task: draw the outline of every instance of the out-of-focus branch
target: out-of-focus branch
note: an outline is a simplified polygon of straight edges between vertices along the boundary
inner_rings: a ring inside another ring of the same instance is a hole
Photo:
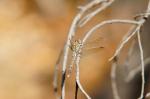
[[[118,91],[116,79],[116,75],[117,61],[118,61],[117,57],[115,57],[112,64],[111,71],[111,82],[112,86],[113,94],[114,99],[120,99],[120,97]]]
[[[150,4],[150,2],[149,0],[148,7],[145,14],[141,16],[140,17],[139,15],[140,19],[136,21],[139,23],[136,29],[134,29],[134,30],[131,34],[131,35],[127,37],[126,34],[124,37],[121,43],[115,52],[115,54],[109,59],[111,60],[117,56],[118,56],[121,50],[128,41],[136,34],[138,35],[138,41],[140,52],[141,62],[141,66],[142,68],[141,69],[142,73],[141,71],[142,81],[141,94],[139,98],[139,99],[143,99],[144,95],[144,87],[145,83],[144,70],[144,60],[143,56],[144,58],[143,54],[143,50],[140,37],[140,30],[143,25],[146,21],[149,16],[149,14],[148,14],[150,10],[150,6],[149,8]]]
[[[136,66],[136,68],[130,71],[125,80],[126,82],[130,82],[141,70],[141,66]],[[148,66],[146,65],[150,63],[150,58],[146,58],[144,61],[144,66]]]
[[[57,94],[58,88],[58,70],[60,69],[59,64],[63,55],[63,51],[62,49],[58,57],[57,61],[55,65],[54,76],[53,84],[54,90],[55,95],[56,94],[57,99],[59,99],[59,95]]]

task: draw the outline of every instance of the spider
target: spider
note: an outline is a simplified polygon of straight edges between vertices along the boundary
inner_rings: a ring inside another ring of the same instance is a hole
[[[86,44],[85,43],[83,47],[83,43],[80,39],[78,40],[73,40],[75,41],[70,40],[70,45],[69,46],[72,52],[72,57],[71,64],[69,66],[67,78],[68,76],[69,78],[72,71],[73,64],[76,62],[78,57],[80,58],[83,51],[82,52],[82,48],[85,52],[85,50],[98,49],[98,50],[104,48],[103,46],[98,46],[100,45],[92,47],[88,49],[89,48],[83,49],[83,48],[87,46],[85,45],[92,43],[90,44],[99,43],[97,42],[101,41],[102,38],[97,38],[99,39],[93,40],[93,41]]]
[[[74,65],[75,61],[77,61],[77,58],[81,56],[81,52],[82,50],[83,44],[81,40],[77,40],[73,41],[70,40],[70,46],[69,46],[72,52],[72,60],[70,66],[69,64],[69,69],[67,77],[70,77],[70,75],[72,71],[73,63]]]

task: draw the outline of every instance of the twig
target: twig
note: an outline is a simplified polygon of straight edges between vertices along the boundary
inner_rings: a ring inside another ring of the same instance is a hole
[[[62,49],[58,57],[56,64],[55,64],[54,77],[53,83],[54,91],[56,95],[57,99],[59,99],[59,96],[57,95],[58,89],[58,76],[59,64],[63,55],[63,51]]]
[[[82,7],[79,8],[81,9],[80,12],[74,18],[70,28],[66,43],[64,47],[63,54],[64,52],[62,68],[62,74],[61,91],[61,99],[65,99],[65,85],[66,73],[66,69],[68,58],[70,42],[74,36],[78,28],[83,26],[84,25],[89,21],[97,14],[105,9],[109,6],[111,5],[114,0],[95,0]],[[111,60],[117,57],[119,54],[121,50],[128,41],[129,41],[137,32],[139,45],[141,58],[142,70],[142,83],[141,94],[140,99],[144,98],[143,97],[144,91],[144,84],[145,80],[144,75],[144,66],[143,55],[143,51],[141,42],[139,32],[141,28],[141,27],[149,16],[150,10],[150,0],[149,1],[149,2],[147,10],[145,14],[140,14],[141,18],[140,19],[135,21],[131,20],[124,20],[120,19],[108,20],[102,22],[95,26],[87,32],[82,41],[84,45],[88,38],[98,29],[108,24],[116,23],[131,24],[136,26],[137,27],[132,29],[134,30],[128,33],[124,36],[122,41],[112,58],[109,60]],[[85,92],[80,83],[79,76],[79,64],[80,58],[77,54],[76,58],[78,58],[75,60],[76,72],[76,91],[75,98],[77,98],[78,87],[79,89],[80,87],[81,92],[83,92],[85,96],[89,99],[91,99],[87,93]],[[120,98],[117,91],[117,87],[115,79],[116,75],[115,76],[116,68],[117,65],[114,61],[114,66],[112,66],[112,71],[111,75],[112,79],[112,84],[114,96],[116,99],[120,99]],[[55,92],[57,92],[57,87],[58,87],[57,83],[58,69],[59,58],[58,61],[56,64],[55,71],[54,83]],[[91,9],[92,7],[102,3],[102,4],[99,8],[92,12],[84,16],[85,12]]]
[[[139,20],[137,20],[138,25],[137,28],[135,29],[135,34],[137,32],[140,30],[141,26],[143,26],[144,23],[145,23],[146,20],[149,17],[150,14],[149,13],[150,13],[150,0],[149,0],[148,7],[145,14],[144,15],[142,14],[142,17]],[[118,55],[122,48],[123,48],[124,44],[126,44],[128,42],[128,40],[132,38],[132,36],[131,37],[130,36],[128,37],[125,35],[125,37],[123,39],[119,47],[117,48],[117,50],[115,51],[115,54],[113,55],[114,56],[109,59],[110,62],[117,55]],[[134,33],[132,33],[134,35]],[[127,38],[126,37],[127,37]]]
[[[111,73],[111,82],[112,86],[113,94],[114,99],[120,99],[120,98],[117,87],[116,79],[116,75],[117,61],[117,57],[115,57],[113,63],[112,62]]]
[[[140,18],[139,22],[138,20],[139,24],[133,33],[128,37],[124,40],[123,41],[119,47],[116,51],[112,58],[109,59],[111,60],[119,54],[121,50],[128,41],[129,41],[137,32],[139,45],[141,58],[142,70],[141,74],[142,76],[142,83],[141,94],[139,98],[139,99],[143,99],[144,91],[144,85],[145,81],[144,74],[144,64],[143,55],[143,51],[141,42],[139,32],[141,27],[145,22],[146,20],[142,18],[141,20]],[[146,14],[145,17],[148,17]]]
[[[150,0],[149,0],[146,12],[149,13],[150,13]],[[148,17],[150,15],[145,15]]]
[[[83,26],[95,16],[100,12],[102,12],[104,10],[114,2],[114,0],[109,0],[111,1],[105,0],[106,1],[102,3],[102,6],[94,11],[87,15],[83,18],[82,19],[79,23],[79,26],[82,27]]]
[[[141,42],[140,32],[139,30],[137,34],[138,38],[138,42],[140,51],[141,65],[142,70],[141,68],[142,72],[141,71],[142,78],[142,82],[141,95],[139,98],[139,99],[143,99],[144,91],[145,82],[144,71],[144,61],[143,50]]]
[[[78,56],[78,57],[75,64],[76,66],[76,81],[77,85],[81,91],[83,94],[84,92],[84,96],[85,95],[87,99],[91,99],[91,98],[85,91],[82,86],[80,82],[79,75],[79,66],[80,56]],[[77,97],[77,93],[76,96],[74,97]],[[78,89],[78,88],[77,87],[77,89]]]
[[[120,45],[119,46],[116,50],[115,53],[109,60],[110,61],[115,57],[118,55],[119,55],[120,52],[126,43],[135,35],[140,28],[142,26],[137,26],[136,29],[132,28],[131,29],[123,38]],[[133,30],[132,31],[132,29],[133,29]],[[129,36],[129,34],[130,34],[130,35]]]
[[[100,23],[95,26],[87,32],[82,41],[83,43],[83,45],[86,41],[92,34],[94,32],[98,29],[101,28],[106,25],[116,23],[120,23],[129,24],[138,25],[139,23],[135,21],[129,20],[118,19],[115,19],[111,20],[107,20]]]
[[[90,9],[94,5],[98,3],[104,2],[106,0],[95,0],[93,1],[86,5],[87,6],[82,7],[81,11],[76,15],[71,25],[68,36],[66,43],[64,47],[64,54],[62,68],[63,66],[62,71],[62,77],[61,90],[62,90],[61,94],[61,98],[64,99],[65,99],[65,83],[66,73],[66,69],[68,57],[69,49],[70,41],[70,39],[71,41],[74,36],[78,27],[78,23],[86,11]]]

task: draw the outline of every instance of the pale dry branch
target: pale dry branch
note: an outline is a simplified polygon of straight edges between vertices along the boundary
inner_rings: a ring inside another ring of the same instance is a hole
[[[65,84],[66,70],[67,63],[69,50],[70,42],[74,36],[78,27],[78,23],[81,19],[85,12],[91,8],[91,7],[97,3],[100,3],[104,1],[105,0],[101,0],[97,1],[99,0],[95,0],[93,1],[88,4],[87,5],[87,6],[82,7],[82,10],[74,17],[76,18],[74,18],[69,31],[68,36],[66,43],[64,47],[64,54],[62,68],[63,66],[62,71],[62,81],[61,88],[62,92],[61,95],[62,99],[65,99]]]
[[[150,0],[149,1],[148,6],[146,12],[138,15],[138,19],[136,20],[119,19],[115,19],[103,21],[96,25],[92,27],[89,31],[85,33],[85,35],[82,40],[82,45],[84,46],[88,39],[96,30],[101,29],[101,28],[110,24],[121,23],[121,24],[125,24],[134,25],[129,32],[126,33],[126,34],[121,41],[120,45],[117,48],[114,54],[109,60],[114,60],[113,63],[111,74],[112,85],[113,93],[115,99],[120,99],[120,98],[117,87],[116,78],[116,73],[117,61],[116,57],[118,58],[119,55],[122,49],[125,45],[131,39],[137,34],[138,38],[139,50],[140,48],[141,67],[142,83],[141,94],[139,98],[139,99],[143,99],[144,93],[144,85],[145,81],[144,74],[144,59],[142,46],[140,36],[140,30],[143,25],[146,21],[147,19],[150,15]],[[96,15],[111,5],[114,1],[115,0],[94,0],[92,1],[86,5],[78,8],[80,8],[79,14],[78,12],[77,14],[73,20],[73,21],[70,28],[65,46],[64,45],[63,56],[62,71],[61,93],[61,99],[65,99],[65,84],[66,74],[67,64],[69,53],[69,46],[72,46],[70,41],[73,39],[78,28],[80,28],[86,24],[89,21]],[[82,47],[76,50],[72,58],[74,59],[70,67],[74,66],[72,65],[74,64],[76,68],[76,86],[75,99],[77,99],[78,88],[80,89],[82,93],[86,96],[87,99],[91,99],[91,98],[85,91],[82,86],[80,82],[79,75],[79,65],[81,52]],[[55,69],[55,74],[54,81],[53,85],[56,93],[58,88],[57,82],[58,77],[58,63],[60,62],[60,58],[62,55],[60,55],[56,64]],[[96,5],[98,5],[101,4],[99,8],[98,8],[92,12],[84,16],[85,12],[89,11],[92,8]],[[130,77],[130,74],[129,75]]]
[[[138,41],[140,52],[141,61],[141,65],[142,69],[141,67],[142,73],[141,71],[142,81],[141,94],[139,98],[139,99],[143,99],[144,93],[145,78],[144,75],[144,57],[143,59],[144,55],[143,57],[143,51],[141,41],[140,36],[139,32],[140,34],[140,30],[143,25],[146,21],[150,14],[149,13],[150,9],[149,5],[150,7],[150,0],[148,6],[146,13],[144,14],[146,15],[142,15],[140,19],[136,21],[139,23],[139,24],[132,34],[129,36],[127,36],[125,35],[121,43],[115,52],[116,53],[112,56],[114,57],[112,57],[108,60],[111,60],[117,56],[117,54],[118,56],[121,50],[128,41],[137,33],[138,37]]]
[[[125,35],[120,45],[117,49],[114,55],[113,54],[113,58],[112,56],[109,60],[111,60],[115,58],[115,57],[119,55],[121,50],[128,41],[137,33],[138,35],[138,40],[140,51],[142,66],[142,83],[141,94],[139,98],[140,99],[142,99],[144,94],[144,86],[145,82],[144,73],[144,64],[143,55],[143,51],[141,42],[139,32],[142,25],[144,24],[145,20],[146,19],[142,19],[138,22],[140,23],[131,34],[132,35],[127,36]]]
[[[103,5],[99,7],[101,8],[96,9],[96,10],[91,12],[91,13],[87,15],[83,18],[81,20],[79,23],[79,26],[82,27],[83,26],[95,16],[99,13],[103,11],[104,10],[114,2],[114,0],[109,0],[111,1],[107,0],[104,0],[106,1],[101,4]]]
[[[139,23],[135,21],[131,20],[118,19],[115,19],[111,20],[107,20],[100,23],[95,26],[87,32],[82,41],[83,42],[83,46],[84,44],[87,40],[97,29],[101,28],[106,25],[111,24],[117,23],[128,24],[138,25]]]
[[[112,64],[111,71],[111,82],[112,86],[113,94],[114,99],[121,99],[119,95],[117,85],[116,79],[116,75],[117,61],[117,57],[115,57]]]
[[[125,80],[126,82],[130,82],[141,70],[141,66],[136,66],[136,68],[130,71]],[[150,62],[150,58],[146,58],[144,61],[144,66],[148,66],[148,65]]]
[[[138,32],[141,26],[137,26],[135,30],[132,26],[131,30],[129,30],[129,31],[123,38],[119,46],[116,50],[115,53],[109,60],[110,61],[116,57],[116,56],[120,54],[120,52],[126,43],[128,43],[129,40],[134,36],[135,36],[135,35],[137,32],[137,30]],[[129,36],[129,34],[130,34],[130,35]]]
[[[141,69],[142,73],[141,71],[142,78],[142,82],[141,95],[139,98],[139,99],[143,99],[144,93],[145,82],[144,71],[145,73],[144,68],[144,61],[143,50],[141,41],[140,32],[139,30],[137,33],[138,38],[138,42],[140,51],[141,65]]]
[[[148,2],[148,4],[146,12],[149,13],[150,13],[150,0]],[[145,15],[148,17],[150,15]]]
[[[80,57],[79,55],[75,64],[76,66],[76,83],[78,88],[77,89],[79,88],[84,95],[85,95],[87,99],[91,99],[91,98],[86,92],[83,88],[80,82],[80,80],[79,75],[80,77],[79,72],[79,67]],[[77,90],[76,93],[75,97],[77,97]]]
[[[61,98],[64,99],[65,99],[65,85],[66,73],[66,69],[68,57],[69,51],[70,41],[70,39],[71,41],[74,36],[78,27],[78,24],[85,12],[91,8],[96,4],[97,4],[107,1],[105,0],[95,0],[91,2],[85,6],[81,8],[81,11],[74,17],[76,18],[74,18],[69,31],[66,43],[64,47],[64,53],[63,51],[64,55],[63,58],[62,71],[62,75],[61,90],[62,90],[61,94]],[[110,2],[109,0],[108,2]]]
[[[54,88],[54,93],[56,94],[56,98],[59,99],[60,99],[59,95],[57,94],[58,88],[58,70],[60,69],[59,64],[62,58],[63,54],[63,50],[62,49],[58,57],[57,61],[55,65],[54,76],[53,84]]]
[[[143,13],[140,19],[136,21],[138,24],[137,28],[136,29],[132,29],[136,31],[135,32],[134,34],[133,32],[131,36],[127,36],[125,35],[123,38],[122,42],[121,43],[115,52],[115,54],[109,59],[110,61],[116,56],[117,56],[125,44],[131,39],[133,35],[135,35],[136,32],[140,31],[141,26],[143,26],[143,25],[149,16],[150,14],[149,15],[150,11],[150,2],[149,0],[147,11],[146,9],[146,13]],[[128,33],[126,34],[128,35]],[[132,30],[131,30],[131,31],[132,31]]]

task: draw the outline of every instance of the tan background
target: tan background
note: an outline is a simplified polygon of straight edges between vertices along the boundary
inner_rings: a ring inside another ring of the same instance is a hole
[[[68,30],[74,15],[77,11],[77,5],[82,4],[86,0],[81,0],[81,3],[77,0],[14,0],[0,0],[0,99],[55,99],[53,91],[52,82],[53,78],[54,66],[59,53],[62,48],[66,38]],[[108,85],[105,90],[102,86],[105,86],[106,81],[109,81],[110,66],[107,60],[111,56],[115,49],[116,45],[121,38],[124,33],[123,30],[126,31],[127,27],[125,26],[121,29],[115,28],[110,27],[104,31],[108,32],[106,34],[102,33],[102,36],[107,40],[101,44],[105,46],[105,49],[98,52],[98,56],[94,54],[89,57],[85,57],[82,62],[81,73],[81,82],[87,91],[94,99],[102,97],[105,93],[107,88],[111,91],[110,85]],[[93,23],[99,21],[103,20],[107,18],[126,18],[134,16],[135,13],[140,13],[146,4],[146,0],[122,0],[119,2],[114,3],[112,7],[108,9],[94,20]],[[70,98],[67,99],[73,99],[73,94],[74,85],[68,84],[67,88],[67,92],[66,96]],[[84,95],[79,94],[80,99]],[[87,26],[85,29],[91,28]]]

